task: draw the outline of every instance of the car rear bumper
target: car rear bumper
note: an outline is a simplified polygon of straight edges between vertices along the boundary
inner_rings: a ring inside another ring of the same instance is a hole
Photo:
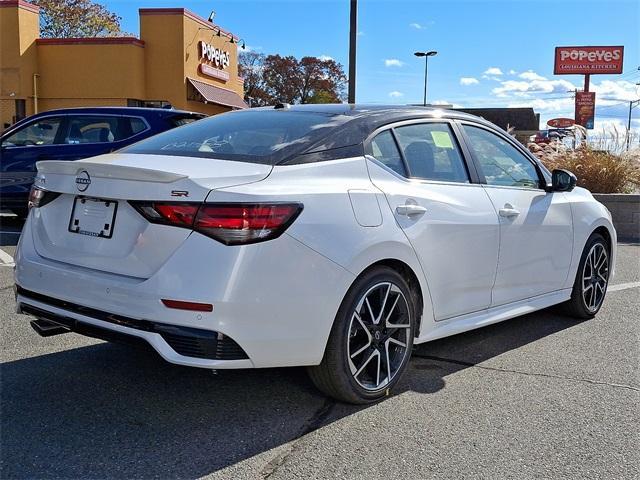
[[[179,364],[214,369],[314,365],[321,361],[334,318],[344,295],[355,277],[348,271],[285,234],[278,239],[241,247],[228,247],[197,233],[191,234],[155,274],[145,279],[128,277],[76,266],[41,257],[35,249],[29,220],[27,221],[16,253],[16,284],[21,287],[16,300],[24,313],[38,314],[43,318],[58,316],[71,324],[69,330],[84,333],[85,326],[144,339],[167,361]],[[245,358],[193,356],[191,347],[215,352],[219,340],[226,349],[233,342]],[[165,307],[160,299],[170,299],[213,304],[213,312],[186,311]],[[193,336],[208,338],[208,344],[198,346]],[[179,339],[172,338],[166,330],[172,328]]]
[[[183,327],[125,317],[71,303],[26,290],[17,285],[16,294],[18,312],[42,319],[62,327],[67,331],[102,339],[132,343],[145,342],[152,346],[164,359],[172,363],[207,368],[249,368],[254,367],[247,355],[237,343],[229,337],[215,331]]]

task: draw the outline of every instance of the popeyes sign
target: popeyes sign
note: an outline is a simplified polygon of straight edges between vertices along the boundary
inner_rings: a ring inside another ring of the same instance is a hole
[[[229,52],[224,51],[213,46],[206,42],[202,41],[200,43],[200,60],[205,59],[212,63],[217,67],[223,69],[229,66],[230,60],[230,56]]]
[[[225,82],[229,80],[230,74],[223,70],[230,65],[230,53],[214,47],[214,46],[203,41],[200,41],[200,53],[199,58],[201,62],[198,67],[200,74],[221,80]]]
[[[623,58],[624,46],[585,46],[583,47],[556,47],[555,52],[555,59],[554,74],[620,74],[623,70]]]

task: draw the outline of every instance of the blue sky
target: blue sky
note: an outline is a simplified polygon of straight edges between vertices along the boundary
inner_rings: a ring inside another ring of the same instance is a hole
[[[357,101],[363,103],[421,103],[424,77],[424,61],[413,56],[415,50],[436,50],[439,54],[429,60],[429,101],[472,107],[532,106],[545,120],[559,116],[573,116],[573,100],[567,90],[582,87],[583,77],[578,75],[553,76],[554,47],[565,45],[625,45],[624,73],[620,75],[593,75],[591,84],[597,95],[596,128],[626,125],[629,100],[640,98],[640,46],[640,4],[639,0],[563,1],[449,1],[359,0]],[[134,2],[129,0],[101,0],[107,7],[121,16],[124,30],[137,34],[139,29],[137,9],[145,7],[184,7],[206,18],[212,9],[216,11],[215,23],[243,38],[251,49],[266,53],[301,56],[307,55],[332,57],[347,68],[349,0],[296,0],[282,1],[260,0],[147,0]],[[633,111],[633,129],[640,129],[640,106]]]

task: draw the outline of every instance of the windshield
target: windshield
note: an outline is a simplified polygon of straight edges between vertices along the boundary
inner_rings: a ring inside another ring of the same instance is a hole
[[[285,159],[304,151],[314,142],[327,135],[330,130],[352,119],[348,116],[313,112],[270,110],[247,110],[216,115],[182,127],[162,133],[121,150],[126,153],[186,156],[239,161],[274,165]]]

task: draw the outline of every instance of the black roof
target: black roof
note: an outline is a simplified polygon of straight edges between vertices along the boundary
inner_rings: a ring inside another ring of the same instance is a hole
[[[472,120],[479,123],[487,124],[495,128],[495,126],[480,118],[466,113],[442,108],[405,105],[377,105],[355,104],[318,104],[286,105],[280,104],[280,106],[274,106],[254,108],[249,110],[279,110],[285,112],[305,112],[323,114],[330,116],[349,116],[354,118],[342,124],[321,141],[311,145],[308,152],[341,148],[347,146],[361,144],[375,130],[386,125],[400,121],[427,118],[450,118]],[[223,115],[241,114],[242,110],[234,112],[228,112]]]
[[[465,119],[489,125],[495,128],[495,126],[480,118],[466,113],[442,108],[407,105],[377,105],[355,104],[320,104],[282,105],[276,107],[272,106],[255,108],[250,110],[279,110],[285,112],[304,112],[324,114],[331,116],[348,116],[353,118],[341,125],[320,141],[310,145],[307,153],[343,148],[347,146],[360,145],[375,130],[386,125],[400,121],[427,118],[446,118]],[[237,114],[234,112],[229,112],[224,115]]]
[[[332,115],[344,115],[358,117],[396,116],[417,117],[443,116],[447,118],[465,118],[479,120],[474,115],[470,115],[463,112],[431,106],[400,105],[368,104],[296,104],[294,105],[282,104],[282,110],[291,111],[301,111],[321,113]],[[278,109],[278,106],[257,107],[252,110],[267,110]]]

